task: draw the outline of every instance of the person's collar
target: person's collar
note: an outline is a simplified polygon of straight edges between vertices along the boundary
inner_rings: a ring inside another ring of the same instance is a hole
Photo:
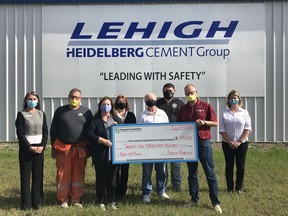
[[[153,106],[153,109],[152,109],[148,107],[146,108],[148,109],[146,109],[148,113],[156,114],[154,113],[156,113],[158,108],[155,106]]]
[[[169,100],[164,98],[163,96],[163,100],[167,103],[170,103],[174,98],[173,97],[170,99]]]
[[[81,105],[77,106],[78,107],[73,107],[69,105],[68,105],[71,110],[75,110],[79,109]]]

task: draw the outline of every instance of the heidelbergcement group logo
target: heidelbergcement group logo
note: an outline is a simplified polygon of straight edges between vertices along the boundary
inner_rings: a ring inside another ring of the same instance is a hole
[[[235,31],[239,23],[239,20],[231,20],[230,22],[212,21],[208,29],[203,29],[202,25],[205,21],[196,20],[194,21],[187,21],[176,24],[170,21],[160,22],[132,22],[128,23],[122,22],[103,22],[100,29],[96,29],[94,33],[85,32],[86,26],[90,27],[93,23],[89,22],[77,22],[67,45],[66,54],[66,58],[141,58],[145,57],[149,58],[166,57],[191,57],[195,56],[202,57],[219,57],[225,60],[229,56],[230,52],[229,48],[207,48],[206,45],[222,45],[227,46]]]

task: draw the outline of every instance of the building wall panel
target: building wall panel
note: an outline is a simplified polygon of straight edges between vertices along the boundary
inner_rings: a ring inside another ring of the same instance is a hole
[[[35,90],[42,96],[42,37],[41,33],[42,29],[42,4],[0,4],[0,83],[1,87],[0,96],[2,100],[0,104],[0,108],[2,115],[0,115],[0,141],[15,141],[17,138],[15,132],[15,120],[17,111],[21,109],[24,95],[29,90]],[[264,97],[244,97],[244,108],[248,109],[252,120],[253,130],[250,136],[250,140],[260,142],[266,141],[281,142],[288,142],[288,117],[287,113],[288,101],[286,98],[288,94],[287,89],[288,78],[287,73],[287,60],[288,53],[287,49],[288,9],[288,3],[285,1],[265,1],[266,13],[266,42],[264,45],[266,48],[266,53],[265,90]],[[56,108],[67,103],[67,98],[43,98],[42,103],[44,109],[47,117],[49,127]],[[218,116],[225,107],[225,95],[220,98],[201,98],[212,104]],[[146,106],[143,102],[143,98],[129,98],[131,109],[138,116]],[[84,91],[83,96],[82,104],[89,107],[94,114],[96,111],[99,98],[87,98]],[[221,137],[218,133],[217,128],[212,128],[212,137],[213,141],[220,141]],[[243,82],[244,86],[246,77],[244,77],[238,82]],[[176,89],[179,93],[184,89]],[[236,0],[233,4],[237,4]]]

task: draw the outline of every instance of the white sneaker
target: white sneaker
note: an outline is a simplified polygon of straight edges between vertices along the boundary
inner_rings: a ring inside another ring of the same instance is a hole
[[[60,206],[64,208],[69,208],[69,206],[67,202],[62,202]]]
[[[111,204],[111,208],[114,210],[117,210],[116,202],[112,202]]]
[[[141,201],[145,204],[146,204],[150,203],[151,199],[150,201],[150,195],[143,195],[143,200]]]
[[[81,203],[77,202],[73,203],[73,205],[79,208],[83,208],[83,205]]]
[[[170,199],[170,197],[165,193],[157,195],[160,197],[158,198],[165,199]]]
[[[222,214],[222,210],[219,204],[218,204],[214,206],[216,212],[220,214]]]
[[[104,204],[100,204],[99,207],[101,210],[105,211],[106,209]]]

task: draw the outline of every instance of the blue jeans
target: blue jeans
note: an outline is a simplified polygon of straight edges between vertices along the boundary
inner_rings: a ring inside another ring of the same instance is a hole
[[[171,182],[173,186],[181,186],[182,184],[181,166],[181,163],[179,162],[172,162],[170,163],[171,165]],[[168,170],[167,172],[167,179],[168,177]]]
[[[150,195],[152,191],[152,183],[151,179],[153,167],[153,163],[144,163],[142,165],[142,195]],[[158,195],[165,193],[166,177],[167,179],[166,172],[166,163],[154,163],[155,164],[156,178],[156,190]]]
[[[202,165],[203,169],[205,173],[209,188],[209,196],[212,203],[212,205],[220,204],[220,202],[218,198],[218,185],[216,176],[214,172],[214,163],[212,149],[210,140],[198,140],[198,151],[199,159]],[[189,190],[190,195],[193,202],[197,203],[199,199],[199,193],[198,172],[198,162],[187,162],[188,170],[189,174],[188,178]]]

